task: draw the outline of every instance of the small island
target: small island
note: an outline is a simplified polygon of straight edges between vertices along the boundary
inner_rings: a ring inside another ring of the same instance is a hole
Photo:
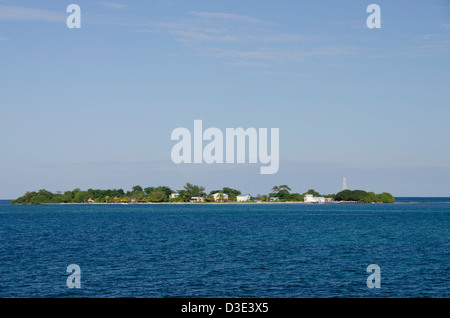
[[[205,191],[205,187],[186,183],[182,190],[174,191],[169,186],[148,187],[144,188],[138,185],[134,186],[131,191],[126,192],[122,189],[111,189],[107,190],[93,189],[89,189],[85,191],[78,189],[63,192],[59,191],[55,193],[42,189],[38,191],[28,192],[16,199],[11,201],[11,204],[132,204],[155,203],[257,203],[369,203],[392,203],[396,201],[391,193],[385,192],[378,194],[361,190],[344,190],[336,194],[332,194],[322,195],[313,189],[311,189],[304,193],[291,193],[292,189],[286,185],[274,186],[268,194],[252,196],[249,194],[242,194],[241,191],[228,187],[223,187],[222,189],[210,191],[208,195]]]

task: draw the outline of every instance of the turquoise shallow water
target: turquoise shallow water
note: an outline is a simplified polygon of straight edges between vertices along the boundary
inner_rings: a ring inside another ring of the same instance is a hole
[[[273,297],[277,298],[318,297],[450,297],[450,291],[450,203],[408,203],[353,205],[341,204],[315,205],[294,204],[186,205],[90,205],[12,206],[3,202],[0,206],[0,297]],[[381,289],[369,289],[365,283],[369,274],[365,270],[370,263],[381,267]],[[81,289],[68,289],[66,267],[75,263],[81,267]]]

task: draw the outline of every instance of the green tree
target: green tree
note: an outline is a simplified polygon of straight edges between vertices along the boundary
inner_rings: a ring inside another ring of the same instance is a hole
[[[73,198],[72,193],[71,191],[68,191],[64,192],[64,193],[62,197],[62,201],[67,203],[72,201]]]
[[[185,191],[191,196],[189,197],[200,197],[204,195],[204,190],[206,189],[202,186],[194,185],[189,183],[185,183],[187,184],[184,186]]]
[[[143,188],[141,186],[137,185],[135,186],[133,186],[132,189],[132,193],[135,195],[139,195],[144,194],[143,192]]]
[[[280,191],[283,190],[291,191],[292,190],[289,186],[285,185],[280,185],[279,187]]]
[[[279,197],[277,198],[281,201],[291,201],[291,193],[288,191],[291,191],[291,188],[287,185],[282,185],[278,186],[274,186],[271,193],[269,193],[269,197]]]
[[[353,190],[352,193],[353,201],[364,201],[364,200],[368,195],[368,193],[366,191],[362,190]]]
[[[311,194],[316,197],[320,197],[321,195],[318,191],[317,193],[314,189],[310,189],[305,193],[303,194]]]
[[[360,200],[361,201],[365,203],[370,203],[379,201],[378,200],[377,195],[373,192],[368,192],[367,195]]]
[[[82,203],[87,202],[88,198],[88,193],[85,191],[77,191],[75,195],[73,200],[77,203]]]
[[[146,195],[150,195],[153,191],[155,188],[153,187],[146,187],[144,190],[144,194]]]
[[[171,196],[169,195],[173,193],[176,191],[173,191],[170,187],[164,186],[160,186],[158,187],[157,188],[157,189],[163,191],[166,195],[167,196]]]
[[[236,201],[238,195],[241,195],[241,191],[229,187],[225,187],[221,190],[214,190],[210,192],[210,195],[212,195],[216,193],[223,193],[228,195],[228,200],[231,201]]]
[[[290,201],[302,201],[304,200],[304,196],[298,193],[292,193],[290,196],[289,202]]]
[[[280,201],[289,201],[291,195],[289,191],[285,189],[283,189],[278,192],[277,197],[278,197]]]
[[[150,195],[150,198],[152,202],[160,202],[165,201],[163,200],[167,197],[165,193],[165,192],[159,189],[155,189]]]
[[[379,202],[388,203],[394,203],[395,201],[395,199],[392,194],[391,194],[387,192],[383,192],[383,193],[377,195],[377,198]]]
[[[368,195],[369,194],[365,191],[361,190],[348,190],[348,189],[340,192],[336,194],[335,200],[340,201],[364,201],[364,200]]]
[[[29,202],[29,201],[27,202],[24,198],[23,196],[18,198],[14,200],[11,200],[10,203],[12,204],[28,204]]]
[[[363,190],[345,190],[340,192],[335,195],[335,201],[352,201],[368,203],[375,202],[391,203],[396,202],[394,198],[390,193],[384,192],[378,195],[373,192],[367,192]]]
[[[138,185],[132,187],[132,191],[128,194],[131,198],[137,200],[137,201],[141,201],[144,197],[144,191],[142,187]]]
[[[347,189],[337,193],[335,197],[335,200],[338,201],[350,201],[352,197],[352,191]]]
[[[188,202],[192,196],[191,193],[183,189],[184,190],[178,190],[179,198],[184,202]]]

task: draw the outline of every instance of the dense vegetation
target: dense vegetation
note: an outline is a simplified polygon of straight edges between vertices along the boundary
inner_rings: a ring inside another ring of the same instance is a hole
[[[131,191],[126,192],[122,189],[104,190],[97,190],[91,189],[84,191],[77,189],[70,191],[53,193],[44,189],[37,192],[29,192],[15,200],[10,202],[14,204],[28,204],[51,203],[87,203],[91,201],[98,203],[110,203],[133,202],[163,202],[173,191],[169,187],[161,186],[156,188],[150,187],[144,189],[140,186],[134,186]]]
[[[387,203],[391,203],[396,202],[394,198],[391,193],[384,192],[380,194],[376,194],[373,192],[368,192],[361,190],[345,190],[336,194],[335,199],[337,201],[353,201],[365,203],[378,202]]]
[[[228,194],[228,201],[234,202],[241,191],[229,187],[225,187],[220,190],[215,190],[211,191],[207,194],[204,187],[187,183],[181,190],[175,191],[166,186],[150,187],[144,188],[138,185],[134,186],[131,191],[126,192],[122,189],[102,190],[88,189],[86,192],[79,189],[75,189],[71,191],[53,193],[44,189],[34,192],[28,192],[15,200],[11,201],[12,204],[33,204],[56,203],[120,203],[175,202],[188,202],[194,197],[202,197],[207,202],[214,202],[213,194],[218,193]],[[274,186],[269,194],[262,195],[258,194],[254,199],[261,201],[272,201],[274,200],[282,202],[303,202],[305,194],[311,194],[317,197],[319,196],[331,198],[337,201],[353,201],[365,203],[376,202],[391,203],[395,201],[393,196],[389,193],[385,192],[378,194],[361,190],[344,190],[335,195],[334,194],[322,195],[313,189],[311,189],[302,194],[298,193],[291,193],[291,188],[285,184],[278,186]],[[176,197],[170,198],[173,193],[177,193]]]
[[[231,201],[236,201],[236,197],[239,195],[241,195],[241,191],[227,187],[222,188],[224,189],[218,190],[214,190],[210,192],[206,199],[212,201],[212,195],[216,193],[220,193],[227,194],[228,196],[228,200]]]

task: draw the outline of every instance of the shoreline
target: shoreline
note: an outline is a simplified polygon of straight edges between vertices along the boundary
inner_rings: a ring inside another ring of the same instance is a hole
[[[107,202],[99,203],[49,203],[27,204],[11,204],[14,205],[230,205],[253,204],[257,205],[262,204],[295,204],[318,205],[345,204],[383,204],[383,202],[371,202],[369,203],[353,201],[337,201],[321,203],[314,203],[297,201],[275,202],[254,201],[252,202],[150,202],[128,203],[105,203]]]

